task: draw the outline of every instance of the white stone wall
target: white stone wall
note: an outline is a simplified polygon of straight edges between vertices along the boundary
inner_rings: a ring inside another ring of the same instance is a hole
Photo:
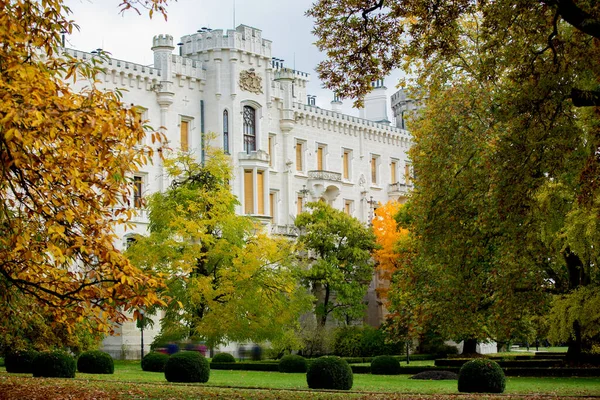
[[[271,59],[271,42],[262,38],[260,30],[241,25],[237,30],[202,32],[181,38],[183,57],[178,55],[170,35],[156,35],[152,43],[158,65],[153,68],[112,59],[105,64],[106,72],[98,77],[102,89],[124,88],[123,103],[143,108],[151,126],[164,132],[171,149],[180,149],[180,121],[188,120],[190,132],[189,148],[201,159],[202,121],[204,133],[213,132],[218,136],[210,145],[222,147],[223,111],[227,109],[229,116],[230,152],[235,174],[232,184],[233,192],[243,201],[243,169],[256,169],[265,171],[265,213],[261,219],[272,232],[290,232],[297,212],[296,200],[305,188],[309,191],[305,196],[306,201],[315,201],[324,196],[335,208],[343,209],[345,201],[352,201],[352,215],[367,224],[376,203],[405,197],[410,184],[403,179],[411,138],[408,132],[391,126],[305,105],[308,74],[279,67]],[[139,357],[140,333],[132,322],[120,328],[120,335],[105,339],[105,348],[115,356],[122,353],[127,357]],[[245,104],[256,108],[257,134],[257,151],[250,154],[243,152],[242,111]],[[168,188],[169,183],[164,176],[159,155],[140,172],[144,179],[144,193],[148,194]],[[128,235],[147,232],[147,213],[141,209],[133,230],[125,231],[121,226],[117,232],[124,238],[116,244],[123,249]],[[261,91],[253,92],[241,89],[239,83],[241,71],[252,72],[261,78]],[[301,140],[305,147],[303,171],[295,171],[295,144]],[[352,152],[349,179],[341,179],[344,148]],[[324,173],[317,173],[316,151],[319,146],[325,146]],[[275,219],[271,222],[269,217],[269,192],[276,193]],[[392,161],[396,161],[398,184],[390,185],[390,165]],[[376,183],[371,181],[371,158],[374,154],[378,158]],[[144,342],[149,345],[159,327],[156,323],[156,329],[145,333]],[[273,161],[269,167],[269,135],[273,138]],[[68,50],[76,57],[89,59],[92,54]],[[86,83],[79,81],[73,86],[80,89]],[[201,103],[204,107],[204,121],[201,120]],[[240,214],[245,207],[242,203],[237,210]]]

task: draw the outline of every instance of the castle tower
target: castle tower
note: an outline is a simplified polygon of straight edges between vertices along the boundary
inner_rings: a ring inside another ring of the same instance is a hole
[[[171,56],[174,49],[173,38],[171,35],[158,35],[153,37],[153,45],[151,49],[154,53],[154,68],[161,70],[161,81],[171,81],[172,77]]]

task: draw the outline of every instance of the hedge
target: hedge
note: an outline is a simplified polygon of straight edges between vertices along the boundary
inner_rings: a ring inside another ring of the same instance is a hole
[[[504,361],[500,359],[491,359],[496,362],[503,368],[554,368],[559,367],[564,363],[560,360],[520,360]],[[469,361],[474,359],[463,359],[441,359],[435,360],[435,366],[442,367],[460,367]],[[485,360],[489,358],[481,358]]]
[[[33,361],[39,353],[35,350],[25,350],[6,353],[5,362],[6,371],[10,373],[33,373]]]
[[[114,374],[114,362],[112,358],[108,353],[99,351],[88,351],[81,353],[77,360],[77,370],[82,373],[97,374]]]
[[[210,362],[210,368],[214,370],[236,370],[259,371],[270,371],[277,372],[279,371],[279,367],[278,363],[271,363],[273,362],[265,363],[247,362],[225,363],[218,363]]]
[[[505,376],[542,377],[546,376],[551,377],[568,377],[572,376],[589,377],[600,377],[600,368],[504,368]],[[233,364],[223,364],[211,363],[211,369],[230,370],[269,371],[275,372],[278,371],[278,364],[271,362],[252,363],[248,362],[240,362]],[[400,366],[400,375],[412,375],[426,371],[448,371],[458,373],[461,367],[412,366]],[[354,374],[370,374],[371,370],[369,365],[350,365]],[[308,359],[309,364],[312,360]]]
[[[197,382],[204,383],[208,381],[210,376],[210,369],[209,364],[205,357],[199,353],[194,351],[181,351],[170,356],[165,365],[164,370],[165,377],[168,382],[180,382],[184,383]]]
[[[33,361],[33,377],[44,377],[73,378],[75,377],[76,367],[76,362],[74,357],[67,353],[62,351],[49,351],[45,352],[42,352],[37,355]]]

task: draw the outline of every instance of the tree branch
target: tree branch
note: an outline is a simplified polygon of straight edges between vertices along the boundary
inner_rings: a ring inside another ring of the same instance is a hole
[[[571,98],[574,106],[578,107],[595,106],[600,106],[600,90],[583,90],[575,88],[571,88]]]
[[[542,0],[546,5],[555,7],[565,21],[581,31],[598,39],[600,39],[600,20],[591,14],[578,7],[573,0]]]

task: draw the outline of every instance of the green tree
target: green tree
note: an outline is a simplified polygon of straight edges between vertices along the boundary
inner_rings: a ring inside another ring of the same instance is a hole
[[[551,334],[570,340],[570,352],[575,355],[590,345],[596,314],[576,299],[594,299],[598,292],[597,221],[599,200],[600,146],[599,118],[596,110],[585,106],[597,106],[600,71],[598,38],[600,7],[597,2],[565,0],[488,2],[465,0],[432,4],[422,0],[372,2],[321,0],[309,12],[316,20],[318,43],[331,57],[318,68],[323,78],[345,95],[362,99],[371,81],[398,66],[414,75],[413,85],[426,89],[425,109],[411,126],[415,144],[410,153],[417,176],[407,227],[414,239],[416,258],[411,266],[418,272],[413,294],[421,296],[423,315],[441,322],[449,334],[476,338],[491,337],[506,341],[515,335],[521,319],[529,313],[543,312],[552,295],[559,295],[550,316]],[[576,317],[566,318],[565,310]]]
[[[320,328],[324,326],[330,313],[338,320],[349,321],[362,317],[365,306],[363,301],[374,272],[374,264],[371,258],[371,251],[376,248],[375,237],[371,229],[364,226],[356,219],[339,210],[334,209],[324,202],[307,203],[309,210],[297,216],[295,223],[300,230],[299,241],[307,252],[308,268],[302,276],[317,298],[315,313]]]
[[[175,332],[184,337],[202,338],[214,345],[225,340],[242,341],[262,341],[276,338],[296,323],[300,314],[310,305],[310,300],[299,286],[296,276],[293,243],[281,238],[272,238],[263,233],[260,227],[249,217],[235,214],[237,199],[230,191],[231,168],[227,156],[215,149],[207,149],[207,162],[200,166],[191,155],[183,154],[165,161],[166,171],[173,181],[169,189],[163,193],[154,193],[148,200],[150,224],[149,235],[139,237],[126,253],[134,264],[147,268],[153,268],[167,275],[167,295],[172,299],[165,310],[161,324],[163,337],[172,337]]]

